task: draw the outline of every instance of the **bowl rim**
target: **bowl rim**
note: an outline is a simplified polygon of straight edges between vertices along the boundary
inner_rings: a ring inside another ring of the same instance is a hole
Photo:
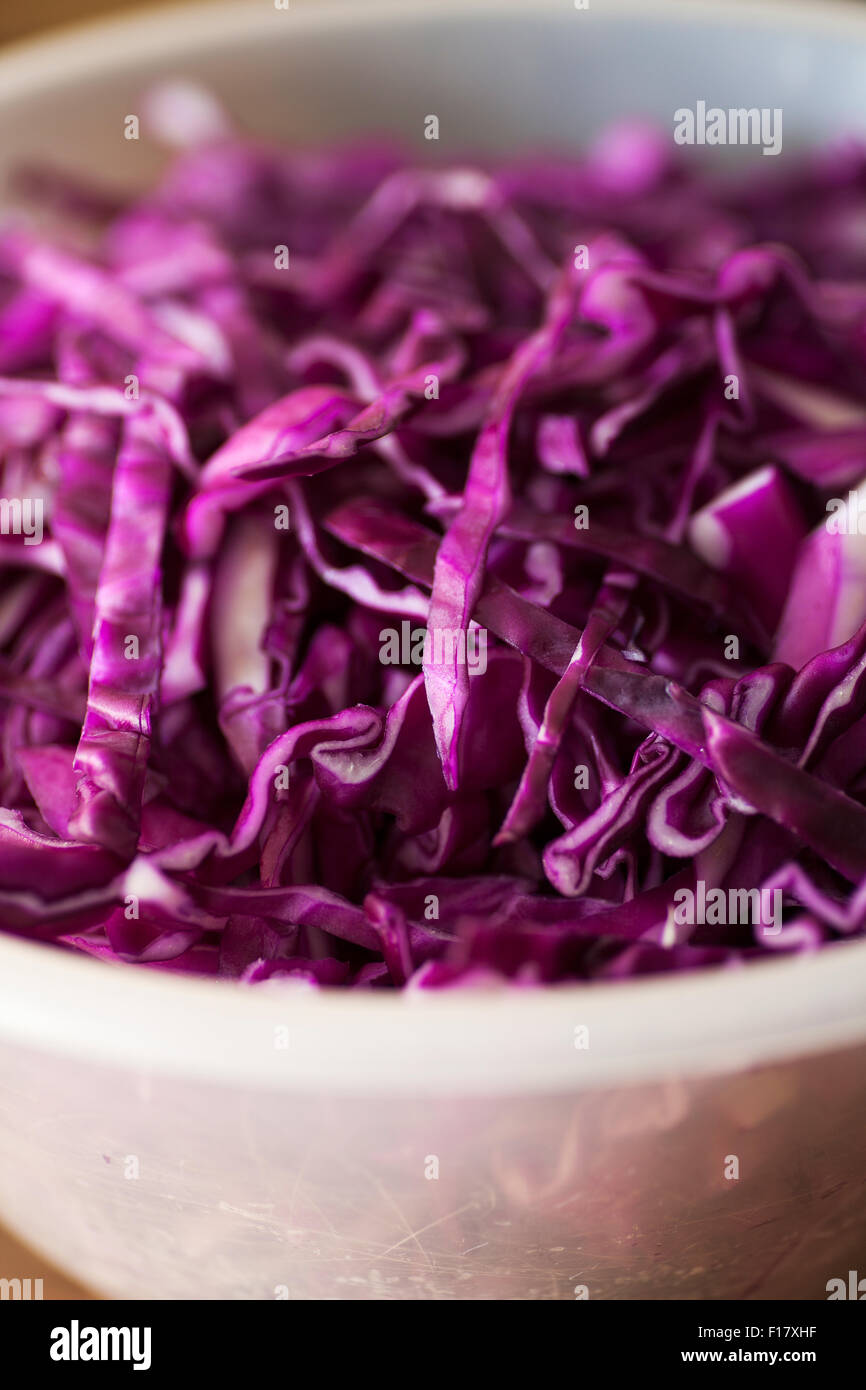
[[[0,936],[0,1039],[16,1047],[157,1074],[266,1089],[343,1094],[512,1094],[585,1089],[718,1074],[866,1044],[866,940],[838,942],[821,950],[740,964],[622,980],[533,987],[503,986],[381,992],[322,990],[278,980],[247,987],[230,980],[106,962],[30,940]]]
[[[866,940],[840,942],[814,953],[607,983],[383,993],[319,992],[277,981],[247,989],[235,983],[140,967],[117,966],[12,936],[0,935],[0,1038],[20,1047],[155,1073],[274,1089],[364,1093],[517,1093],[570,1090],[724,1072],[866,1043]],[[0,113],[54,84],[60,74],[67,83],[144,62],[188,45],[211,49],[262,34],[274,18],[268,7],[215,3],[149,9],[86,21],[7,45],[0,54]],[[616,0],[595,18],[606,25],[640,14],[648,23],[701,25],[715,21],[739,28],[783,21],[790,30],[852,33],[866,39],[866,11],[832,0],[817,9],[774,0],[733,7],[721,0],[690,7],[682,0],[663,0],[648,11],[644,0]],[[313,7],[295,3],[292,23],[298,37],[334,26],[426,23],[511,13],[547,19],[564,14],[562,2],[515,0],[375,0],[362,8],[343,0]],[[577,1047],[575,1029],[587,1028],[590,1046]]]
[[[60,74],[64,81],[130,66],[176,51],[184,43],[202,51],[256,35],[275,19],[270,5],[254,7],[230,0],[186,0],[186,4],[137,6],[135,12],[85,17],[10,41],[0,49],[0,109],[53,84]],[[793,31],[866,35],[866,11],[845,0],[823,0],[819,8],[803,0],[742,0],[732,7],[729,0],[703,0],[699,6],[688,0],[656,0],[650,10],[644,0],[605,0],[605,6],[592,14],[593,22],[603,26],[640,18],[651,25],[685,24],[693,28],[718,23],[738,29],[785,23],[788,38]],[[563,18],[570,7],[562,0],[364,0],[363,8],[356,0],[290,0],[294,30],[300,34],[326,30],[331,27],[437,23],[487,16],[493,21],[511,14],[547,19]],[[100,40],[94,55],[94,37]]]

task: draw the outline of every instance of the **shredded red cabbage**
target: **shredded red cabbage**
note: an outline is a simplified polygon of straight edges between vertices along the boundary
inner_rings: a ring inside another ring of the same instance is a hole
[[[421,168],[388,149],[293,151],[236,139],[215,107],[200,101],[193,135],[172,127],[171,104],[153,107],[155,125],[184,149],[154,191],[131,202],[31,169],[20,188],[63,220],[62,238],[17,222],[0,233],[0,565],[0,926],[106,959],[261,981],[368,987],[603,979],[806,950],[861,932],[866,918],[866,157],[853,145],[798,160],[784,176],[724,179],[645,130],[617,139],[618,157]]]

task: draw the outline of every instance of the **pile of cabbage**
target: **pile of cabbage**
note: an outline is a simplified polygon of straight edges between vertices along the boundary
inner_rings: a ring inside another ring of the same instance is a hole
[[[866,916],[866,540],[858,523],[866,465],[866,153],[849,145],[736,177],[685,157],[668,135],[615,130],[583,157],[431,165],[384,147],[298,151],[239,139],[203,100],[193,121],[154,105],[152,129],[183,147],[153,191],[130,200],[43,170],[23,170],[18,188],[40,219],[6,218],[0,234],[0,927],[106,959],[238,978],[324,986],[403,987],[600,980],[805,950],[861,932]],[[682,921],[682,891],[765,890],[757,920]]]

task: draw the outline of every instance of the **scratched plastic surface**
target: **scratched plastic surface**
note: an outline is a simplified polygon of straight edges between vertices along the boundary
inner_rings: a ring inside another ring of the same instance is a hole
[[[826,1298],[826,1281],[859,1265],[866,1238],[866,1049],[703,1082],[678,1081],[571,1096],[478,1099],[315,1098],[200,1087],[115,1069],[66,1067],[61,1059],[0,1047],[0,1207],[34,1244],[94,1289],[116,1297],[156,1299],[573,1299],[582,1285],[591,1299]],[[740,1161],[737,1181],[723,1175],[732,1149]]]

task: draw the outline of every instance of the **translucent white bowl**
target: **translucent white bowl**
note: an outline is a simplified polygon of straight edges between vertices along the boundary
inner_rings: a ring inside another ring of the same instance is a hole
[[[582,988],[364,997],[234,985],[101,964],[0,935],[0,1215],[33,1245],[99,1292],[129,1298],[542,1298],[824,1298],[827,1280],[863,1265],[866,1077],[866,941],[737,969]],[[677,106],[694,104],[782,106],[786,145],[865,127],[866,14],[839,7],[652,5],[437,4],[327,8],[294,3],[288,14],[261,3],[153,12],[15,49],[0,57],[0,171],[33,154],[136,184],[154,172],[154,151],[122,139],[122,123],[151,79],[174,72],[207,81],[250,128],[306,141],[387,130],[422,144],[423,116],[440,115],[441,148],[575,145],[613,118],[643,113],[669,123]]]

